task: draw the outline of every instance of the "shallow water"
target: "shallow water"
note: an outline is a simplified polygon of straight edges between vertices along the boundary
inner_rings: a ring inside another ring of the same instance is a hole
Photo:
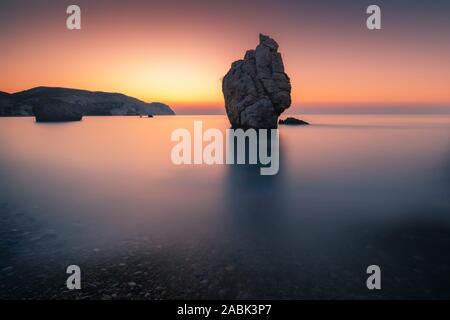
[[[80,123],[38,124],[31,118],[0,118],[0,298],[259,298],[450,298],[450,116],[311,115],[301,117],[312,126],[280,126],[280,172],[274,176],[260,176],[258,167],[245,165],[173,165],[169,154],[175,143],[170,141],[170,133],[177,128],[193,129],[193,120],[203,120],[204,128],[213,127],[225,131],[229,123],[225,116],[123,117],[85,117]],[[76,293],[65,291],[65,268],[70,264],[79,264],[83,271],[84,289]],[[382,290],[374,292],[366,289],[366,267],[372,264],[380,265],[382,272]]]

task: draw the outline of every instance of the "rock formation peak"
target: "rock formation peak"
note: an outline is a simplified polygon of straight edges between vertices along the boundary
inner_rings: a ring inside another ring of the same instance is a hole
[[[279,46],[278,47],[278,43],[273,39],[266,35],[262,34],[259,35],[260,44],[268,47],[273,50],[277,51]]]
[[[259,45],[253,50],[248,50],[245,54],[244,59],[233,62],[230,69],[223,79],[222,86],[222,90],[224,95],[226,111],[232,127],[239,128],[276,128],[278,117],[285,109],[289,108],[291,101],[291,86],[289,77],[284,70],[284,66],[281,55],[278,51],[278,43],[267,35],[259,34]]]

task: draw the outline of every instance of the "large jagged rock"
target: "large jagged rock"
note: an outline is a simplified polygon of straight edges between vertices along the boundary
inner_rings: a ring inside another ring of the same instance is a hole
[[[284,67],[281,55],[278,51],[278,45],[274,39],[260,33],[260,42],[256,49],[247,51],[243,60],[233,62],[231,68],[225,76],[222,83],[222,90],[224,95],[226,111],[232,127],[237,128],[277,128],[277,121],[280,114],[291,105],[291,86],[289,77],[284,71]]]
[[[80,121],[82,118],[82,114],[76,110],[76,106],[61,100],[52,98],[45,98],[39,100],[32,108],[34,114],[37,122],[55,122],[76,121]]]

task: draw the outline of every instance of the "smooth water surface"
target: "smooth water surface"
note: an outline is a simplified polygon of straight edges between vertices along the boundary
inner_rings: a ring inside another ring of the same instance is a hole
[[[171,160],[171,132],[179,127],[193,130],[193,120],[202,120],[204,128],[218,128],[224,132],[229,126],[226,116],[120,117],[85,117],[80,123],[38,124],[31,118],[0,118],[0,298],[254,298],[450,298],[450,116],[311,115],[301,117],[312,126],[280,126],[280,170],[276,176],[260,176],[258,167],[246,165],[174,165]],[[76,293],[65,290],[65,268],[70,264],[79,264],[83,271],[84,289]],[[366,267],[373,264],[380,265],[383,274],[382,291],[374,292],[366,289]]]

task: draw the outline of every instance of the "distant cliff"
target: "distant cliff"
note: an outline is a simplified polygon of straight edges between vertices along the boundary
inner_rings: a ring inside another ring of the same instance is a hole
[[[32,110],[33,106],[39,106],[49,99],[55,99],[75,106],[78,112],[85,116],[94,115],[100,115],[104,116],[115,115],[174,115],[173,110],[167,105],[159,102],[147,103],[137,99],[118,93],[94,92],[83,90],[65,88],[47,87],[38,87],[12,94],[0,92],[0,116],[33,116]]]

